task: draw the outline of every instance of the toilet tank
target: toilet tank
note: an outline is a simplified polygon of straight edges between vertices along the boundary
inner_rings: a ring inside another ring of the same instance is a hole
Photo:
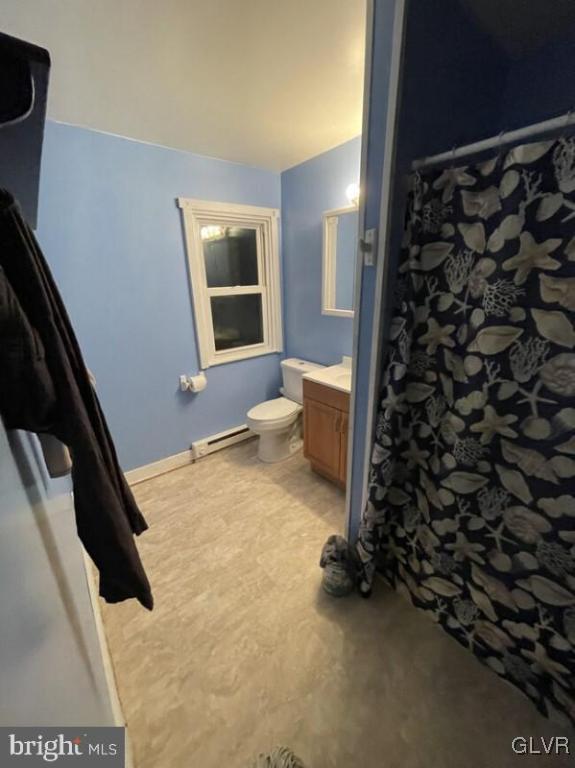
[[[295,358],[289,358],[281,361],[283,383],[282,394],[289,399],[299,403],[303,403],[303,375],[315,369],[324,367],[322,365]]]

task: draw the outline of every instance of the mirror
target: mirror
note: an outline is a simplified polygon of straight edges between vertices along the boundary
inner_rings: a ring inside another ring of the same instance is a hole
[[[353,317],[353,305],[358,235],[358,209],[356,205],[324,212],[323,217],[323,280],[322,313],[328,315]]]

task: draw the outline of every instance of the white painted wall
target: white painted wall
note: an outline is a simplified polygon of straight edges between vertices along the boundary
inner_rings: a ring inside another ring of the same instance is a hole
[[[42,725],[115,725],[88,589],[81,547],[76,533],[68,481],[59,481],[49,490],[41,459],[37,459],[30,436],[19,433],[7,435],[0,420],[0,726]]]

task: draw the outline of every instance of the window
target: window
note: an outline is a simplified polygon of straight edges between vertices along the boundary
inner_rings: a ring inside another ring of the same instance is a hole
[[[276,209],[210,202],[179,198],[178,203],[183,215],[201,365],[203,369],[218,364],[281,351],[282,347],[281,312],[278,243],[278,213]]]

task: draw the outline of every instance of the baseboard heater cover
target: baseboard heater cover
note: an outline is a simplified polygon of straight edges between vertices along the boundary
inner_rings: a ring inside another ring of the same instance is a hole
[[[127,482],[132,486],[190,464],[211,453],[255,436],[245,424],[194,442],[188,450],[146,465],[127,471],[125,475]]]
[[[244,424],[234,428],[229,429],[206,438],[193,442],[191,448],[193,459],[197,460],[224,448],[253,437],[254,433]]]

